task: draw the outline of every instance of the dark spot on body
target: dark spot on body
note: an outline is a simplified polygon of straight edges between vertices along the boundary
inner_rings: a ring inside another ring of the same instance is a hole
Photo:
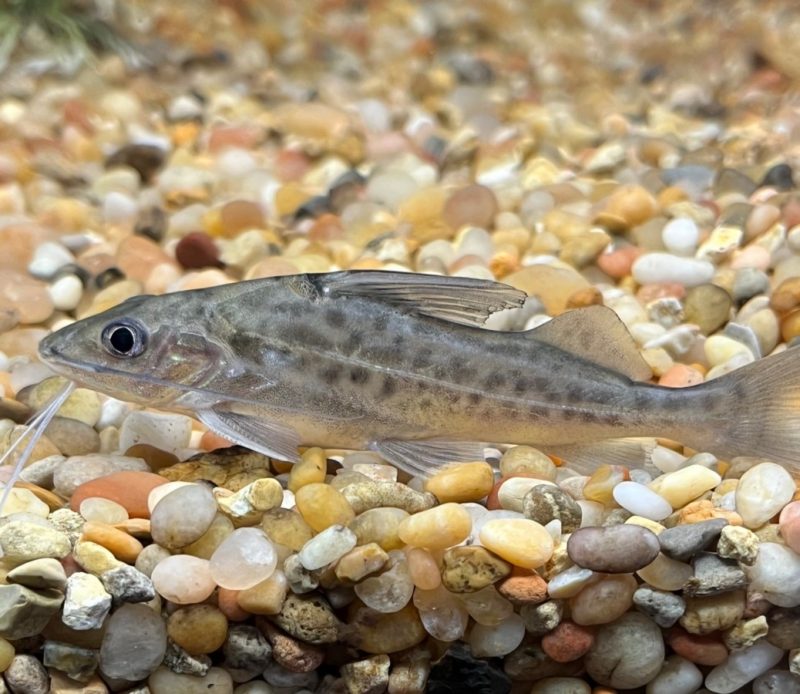
[[[338,366],[330,366],[323,369],[320,373],[320,377],[326,384],[331,385],[337,382],[340,376],[341,372]]]
[[[417,369],[424,369],[430,366],[432,355],[432,350],[426,347],[422,347],[417,350],[412,360],[412,368]]]
[[[383,331],[387,329],[389,324],[389,316],[383,313],[376,315],[373,324],[373,329],[376,331]]]
[[[325,334],[309,326],[302,323],[288,325],[284,330],[284,338],[289,342],[295,342],[302,345],[313,347],[328,347],[330,343],[329,337]]]
[[[358,332],[353,332],[348,335],[345,341],[341,346],[342,351],[347,355],[351,355],[357,351],[363,345],[363,335]]]
[[[584,393],[583,388],[579,385],[574,383],[567,386],[565,393],[566,399],[571,402],[579,402],[583,400]]]
[[[467,395],[469,403],[475,405],[480,404],[483,400],[483,394],[476,392],[472,392]]]
[[[521,395],[525,393],[529,390],[529,385],[528,381],[523,378],[519,378],[514,380],[514,393],[517,395]]]
[[[532,380],[532,386],[535,391],[539,393],[544,393],[548,392],[550,384],[550,380],[543,376],[535,376]]]
[[[350,379],[352,383],[359,384],[364,384],[368,381],[370,376],[369,372],[366,368],[360,367],[352,367],[350,370]]]
[[[332,327],[338,328],[344,325],[346,318],[345,313],[340,308],[331,306],[332,307],[327,307],[324,313],[324,319],[327,324]]]
[[[493,372],[485,379],[484,384],[487,389],[492,390],[502,387],[505,384],[506,380],[504,375],[498,372]]]
[[[382,381],[380,395],[383,397],[390,397],[395,394],[397,388],[397,384],[394,379],[390,378],[384,378]]]

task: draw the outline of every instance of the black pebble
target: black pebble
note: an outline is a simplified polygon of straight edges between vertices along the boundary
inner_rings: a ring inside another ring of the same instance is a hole
[[[791,168],[788,164],[782,163],[771,167],[766,173],[759,187],[772,187],[781,191],[787,191],[795,188],[795,183],[793,179],[793,173]]]
[[[449,650],[447,654],[437,665],[432,668],[428,681],[427,690],[428,694],[462,694],[467,691],[471,694],[506,694],[511,691],[511,682],[506,674],[487,660],[474,658],[470,653],[467,647],[461,644],[454,644]]]

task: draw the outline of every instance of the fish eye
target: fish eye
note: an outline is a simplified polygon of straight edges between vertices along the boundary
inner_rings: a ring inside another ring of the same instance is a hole
[[[110,355],[120,358],[130,358],[138,356],[144,352],[147,342],[147,334],[143,326],[136,322],[129,320],[122,320],[107,324],[101,334],[101,341],[103,346]]]

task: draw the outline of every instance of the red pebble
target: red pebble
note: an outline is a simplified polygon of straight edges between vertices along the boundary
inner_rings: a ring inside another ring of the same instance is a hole
[[[552,631],[543,637],[541,643],[542,650],[553,660],[560,663],[571,662],[580,658],[591,648],[594,638],[592,631],[585,627],[576,624],[568,620],[564,620]]]
[[[224,267],[219,257],[219,250],[213,239],[202,231],[189,233],[181,239],[175,248],[175,255],[177,260],[184,269],[199,269],[211,267]]]
[[[169,482],[166,478],[153,473],[138,471],[120,471],[85,483],[77,487],[70,500],[70,508],[74,511],[78,511],[83,500],[92,497],[100,497],[114,501],[125,507],[130,516],[136,518],[149,518],[150,514],[147,502],[150,492],[156,487]]]
[[[722,664],[728,658],[728,650],[722,642],[718,634],[710,634],[704,635],[692,634],[679,627],[675,627],[669,632],[667,639],[670,646],[675,653],[698,665],[715,666]]]

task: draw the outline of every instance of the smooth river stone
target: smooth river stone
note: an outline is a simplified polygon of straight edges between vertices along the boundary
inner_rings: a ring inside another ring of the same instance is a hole
[[[673,509],[665,499],[644,485],[630,481],[623,481],[614,487],[613,496],[616,502],[623,508],[636,515],[656,521],[661,521],[670,515]]]
[[[657,478],[647,486],[669,502],[674,509],[679,509],[708,491],[716,487],[721,482],[721,477],[715,472],[701,465],[690,465]]]
[[[652,531],[640,526],[623,524],[618,526],[582,528],[574,532],[568,540],[567,549],[570,559],[579,566],[603,573],[632,573],[646,566],[656,559],[660,550],[658,538]]]
[[[750,589],[761,593],[770,602],[781,607],[792,607],[800,605],[800,556],[784,545],[768,542],[760,544],[758,555],[753,566],[746,568],[746,574],[751,582]]]
[[[658,674],[664,661],[664,644],[660,629],[649,619],[643,615],[631,612],[598,629],[593,646],[586,655],[584,660],[587,673],[600,684],[620,689],[631,689],[644,686]]]
[[[82,502],[87,498],[98,497],[114,501],[124,507],[132,518],[150,518],[150,513],[147,503],[148,496],[155,487],[165,484],[169,481],[159,475],[147,472],[131,471],[120,471],[90,481],[80,485],[74,492],[70,500],[70,508],[75,511],[79,511]]]
[[[694,694],[703,682],[703,674],[694,663],[678,655],[673,654],[667,658],[659,674],[647,684],[646,694]]]
[[[101,672],[113,679],[135,681],[146,678],[160,665],[165,655],[167,644],[167,635],[166,626],[160,614],[145,605],[122,605],[108,620],[99,655]]]
[[[216,586],[212,576],[209,561],[188,555],[174,555],[161,560],[152,571],[151,578],[154,586],[158,593],[171,602],[178,604],[188,604],[201,602],[207,599],[213,592]]]
[[[728,525],[727,519],[713,518],[708,520],[694,523],[675,526],[664,531],[658,535],[662,552],[670,558],[681,562],[686,561],[709,545],[718,538],[723,528]]]
[[[582,625],[605,624],[616,619],[628,611],[633,603],[633,597],[638,585],[636,580],[631,574],[620,574],[607,576],[588,585],[570,600],[570,609],[572,620],[576,623]]]
[[[456,503],[446,503],[428,510],[417,513],[403,520],[398,527],[398,537],[408,545],[433,550],[443,549],[458,544],[468,537],[472,524],[472,519],[468,512]]]
[[[552,537],[544,527],[535,521],[524,519],[498,519],[486,522],[481,529],[479,535],[481,544],[488,549],[515,566],[532,569],[538,568],[547,562],[553,554],[554,544]]]
[[[751,529],[757,528],[767,522],[792,500],[796,488],[794,480],[784,467],[774,463],[766,462],[754,466],[745,472],[741,477],[735,493],[736,510],[742,518],[744,525]]]
[[[706,688],[716,694],[731,694],[774,666],[782,659],[784,652],[763,638],[751,646],[740,650],[731,652],[726,662],[714,668],[707,676],[705,682]]]
[[[212,578],[219,587],[235,590],[243,590],[254,586],[267,578],[274,572],[277,565],[277,554],[275,548],[259,528],[241,528],[234,531],[222,541],[210,558],[209,563]]]
[[[211,490],[203,484],[189,484],[174,490],[157,503],[151,515],[151,534],[154,542],[169,549],[179,549],[199,539],[208,529],[217,514],[217,504]]]

